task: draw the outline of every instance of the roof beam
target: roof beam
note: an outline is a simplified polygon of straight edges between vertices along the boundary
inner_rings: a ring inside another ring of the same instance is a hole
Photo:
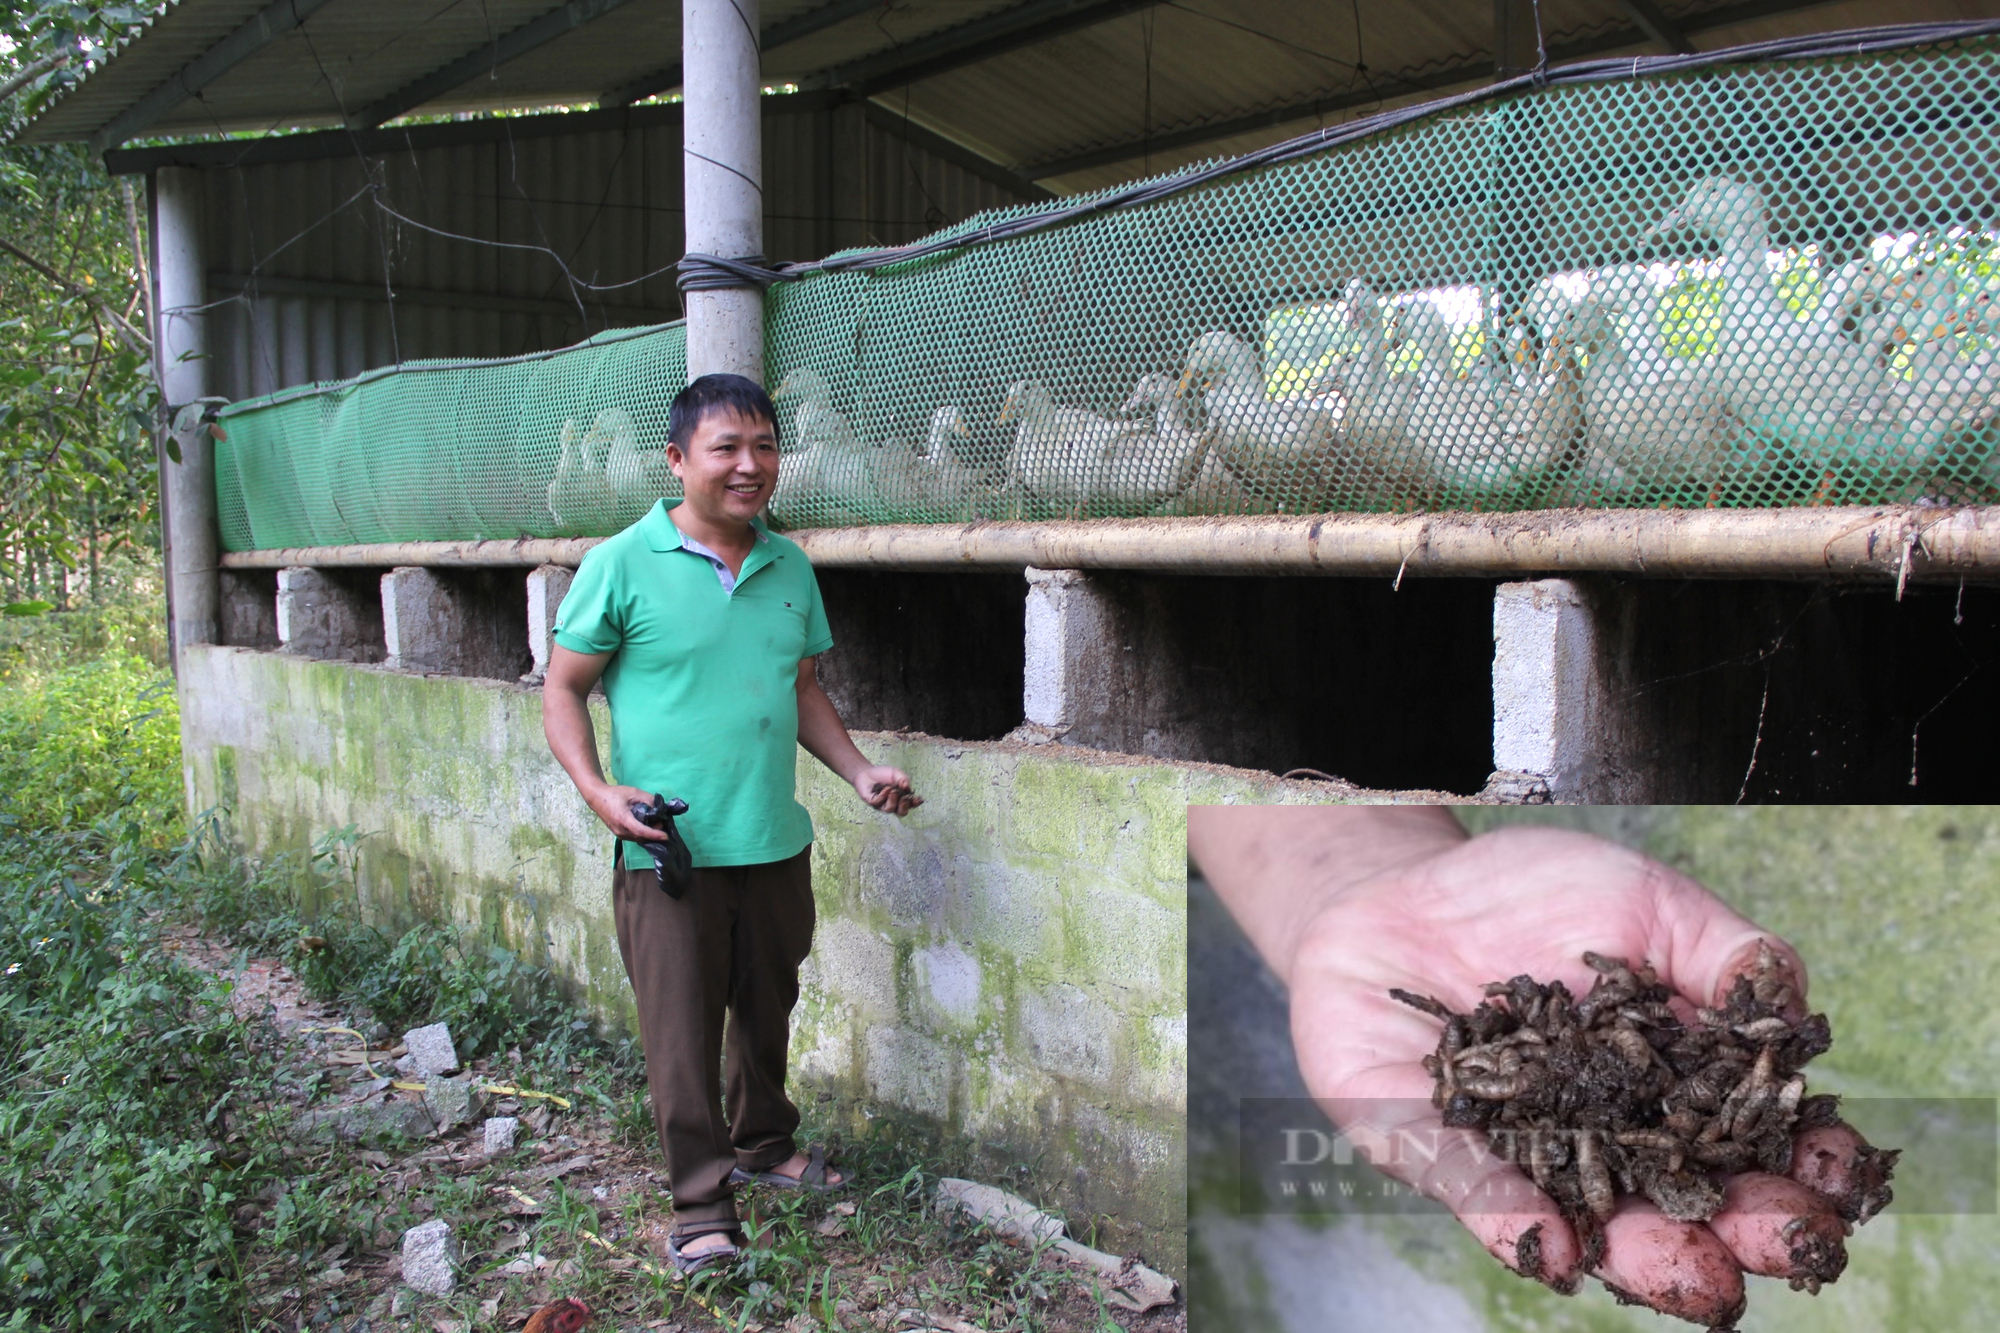
[[[199,92],[246,59],[294,29],[329,0],[273,0],[265,8],[111,120],[90,138],[91,152],[98,154],[142,133],[173,108]]]
[[[803,88],[846,86],[864,98],[1154,6],[1159,0],[1031,0],[1024,4],[957,27],[923,37],[843,65],[823,70],[800,82]]]
[[[1143,155],[1202,144],[1397,97],[1491,80],[1493,57],[1483,56],[1411,78],[1376,78],[1373,88],[1321,97],[1180,130],[1170,131],[1019,167],[1019,174],[1032,180],[1045,180],[1092,168],[1127,161]],[[1830,3],[1826,0],[1748,0],[1742,3],[1687,17],[1678,27],[1684,41],[1689,34]],[[1549,61],[1580,59],[1654,40],[1643,28],[1633,27],[1548,49]]]
[[[1618,0],[1620,6],[1653,41],[1678,54],[1693,54],[1697,50],[1678,24],[1668,17],[1650,0]]]
[[[438,98],[555,39],[618,8],[626,0],[570,0],[566,4],[409,83],[347,117],[350,129],[371,129]]]
[[[759,37],[759,51],[769,51],[881,7],[882,0],[831,0],[820,7],[763,29]],[[625,106],[676,88],[682,83],[682,67],[678,62],[632,81],[602,96],[600,104],[607,107]]]

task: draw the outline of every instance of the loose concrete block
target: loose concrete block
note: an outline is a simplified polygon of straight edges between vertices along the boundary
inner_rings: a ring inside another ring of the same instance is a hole
[[[1551,579],[1499,585],[1494,601],[1493,732],[1494,792],[1520,799],[1586,800],[1606,746],[1604,689],[1599,678],[1598,632],[1591,600],[1577,580]]]
[[[1074,570],[1049,570],[1030,567],[1025,572],[1029,588],[1026,602],[1023,688],[1024,738],[1059,740],[1070,731],[1108,713],[1123,652],[1115,606],[1087,574]]]
[[[407,1031],[403,1037],[403,1043],[408,1049],[408,1057],[415,1071],[428,1075],[446,1073],[457,1068],[459,1060],[446,1023],[437,1023]]]
[[[435,1123],[425,1107],[414,1102],[398,1100],[384,1103],[366,1103],[337,1106],[304,1112],[293,1124],[291,1132],[300,1139],[370,1143],[427,1137],[436,1129]]]
[[[497,570],[455,571],[412,566],[395,568],[381,579],[381,606],[388,665],[391,669],[425,673],[517,679],[528,662],[528,650],[521,633],[520,575]]]
[[[536,568],[528,575],[526,584],[528,644],[532,664],[529,673],[522,678],[524,684],[538,685],[544,679],[551,655],[556,616],[574,578],[574,571],[566,567],[549,565]]]
[[[371,586],[373,578],[342,571],[295,567],[278,570],[275,614],[276,632],[282,651],[314,659],[379,663],[385,654],[381,605]]]
[[[520,1119],[510,1116],[499,1116],[486,1119],[483,1126],[483,1151],[488,1157],[513,1150],[515,1146]]]
[[[449,1296],[456,1287],[455,1267],[460,1257],[459,1247],[448,1224],[441,1219],[424,1223],[405,1232],[402,1245],[402,1276],[406,1285],[416,1290],[438,1296]]]
[[[281,645],[277,623],[277,584],[274,572],[267,570],[221,570],[219,576],[221,597],[219,626],[222,643],[229,646],[277,650]]]
[[[423,1096],[424,1104],[436,1122],[440,1134],[479,1118],[485,1109],[486,1097],[475,1084],[471,1075],[458,1078],[431,1077],[426,1080]]]

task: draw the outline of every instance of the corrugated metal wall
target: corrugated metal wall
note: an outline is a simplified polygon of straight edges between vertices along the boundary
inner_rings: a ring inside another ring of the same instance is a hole
[[[564,134],[506,135],[492,141],[206,170],[204,249],[208,272],[211,391],[237,400],[312,381],[343,378],[377,366],[424,358],[500,356],[571,344],[603,329],[662,322],[681,313],[672,267],[683,251],[680,125],[659,124]],[[892,120],[859,104],[833,105],[805,97],[771,100],[764,122],[767,251],[774,260],[812,259],[842,248],[904,242],[988,208],[1018,204],[1023,197],[905,140]]]

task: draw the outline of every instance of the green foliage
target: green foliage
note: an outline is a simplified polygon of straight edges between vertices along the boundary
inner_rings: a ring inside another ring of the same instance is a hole
[[[184,966],[163,946],[154,923],[171,859],[156,848],[157,833],[124,804],[85,827],[66,809],[62,826],[26,824],[13,814],[0,817],[0,1087],[0,1308],[25,1327],[164,1329],[220,1326],[231,1303],[235,1268],[229,1209],[265,1167],[224,1149],[244,1106],[259,1099],[273,1075],[272,1054],[227,1009],[224,983]]]
[[[84,571],[95,595],[98,567],[108,552],[158,547],[154,489],[154,389],[138,257],[139,205],[130,181],[112,182],[81,144],[0,146],[0,422],[0,589],[6,601],[68,604],[72,572]],[[38,70],[0,106],[0,138],[19,130],[31,115],[81,77],[87,64],[148,14],[142,7],[118,4],[0,0],[0,86]]]
[[[120,649],[39,675],[22,676],[0,694],[0,816],[20,827],[46,831],[85,830],[105,820],[118,820],[120,831],[162,849],[177,844],[182,820],[177,701],[169,678],[151,663]]]

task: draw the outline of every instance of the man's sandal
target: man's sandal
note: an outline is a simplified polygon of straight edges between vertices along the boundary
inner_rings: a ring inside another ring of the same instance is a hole
[[[694,1253],[685,1252],[670,1233],[665,1242],[666,1256],[676,1271],[685,1277],[690,1277],[716,1264],[732,1261],[742,1253],[742,1247],[732,1242]],[[720,1234],[727,1236],[731,1232],[704,1232],[700,1235]],[[692,1240],[700,1238],[696,1236],[687,1238]]]
[[[767,1184],[783,1189],[797,1189],[820,1193],[833,1193],[846,1189],[852,1182],[851,1175],[837,1183],[827,1182],[827,1166],[823,1145],[815,1144],[808,1149],[808,1165],[797,1178],[774,1171],[748,1172],[739,1167],[733,1170],[730,1179],[732,1183],[752,1183]]]

